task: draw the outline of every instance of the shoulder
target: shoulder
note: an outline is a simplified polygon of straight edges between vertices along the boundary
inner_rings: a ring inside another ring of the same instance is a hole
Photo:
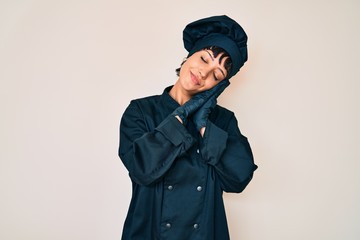
[[[219,105],[216,105],[210,116],[210,120],[218,126],[224,129],[228,127],[231,121],[236,123],[236,120],[234,112],[226,108]]]
[[[226,118],[230,117],[234,117],[234,112],[222,106],[218,105],[216,105],[216,107],[214,109],[214,114],[217,116],[222,117],[226,117]]]
[[[138,98],[131,100],[131,102],[142,103],[147,102],[151,102],[155,101],[159,99],[161,95],[152,95],[150,96],[149,96]]]
[[[138,116],[143,118],[150,119],[161,117],[166,110],[166,107],[162,99],[162,95],[151,95],[153,96],[141,97],[143,98],[138,98],[131,100],[126,112],[132,112]]]
[[[157,104],[160,100],[161,95],[151,95],[153,96],[148,96],[140,98],[137,98],[130,101],[129,107],[136,107],[134,106],[140,107],[140,108],[144,106],[145,107],[150,105]]]

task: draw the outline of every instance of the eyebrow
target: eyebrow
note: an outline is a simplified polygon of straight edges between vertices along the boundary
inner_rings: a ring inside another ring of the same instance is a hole
[[[212,60],[213,62],[214,60],[214,58],[208,50],[205,50],[209,55]],[[220,70],[224,77],[226,77],[226,76],[223,70],[219,67],[217,68]],[[222,64],[220,62],[219,60],[219,64]]]

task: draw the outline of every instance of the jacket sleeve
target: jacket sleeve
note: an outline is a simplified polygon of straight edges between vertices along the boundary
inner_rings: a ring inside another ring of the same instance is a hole
[[[160,179],[169,169],[176,158],[184,153],[191,147],[194,142],[192,136],[188,133],[186,129],[175,117],[171,116],[166,117],[157,127],[150,129],[149,124],[135,100],[133,100],[123,114],[120,125],[120,137],[119,156],[127,169],[132,180],[137,183],[143,185],[148,185]]]
[[[236,117],[232,114],[226,125],[227,127],[226,131],[209,121],[208,120],[201,150],[202,156],[208,164],[213,166],[220,180],[220,185],[225,192],[242,192],[251,180],[253,176],[253,172],[257,169],[257,165],[254,164],[253,154],[248,141],[246,137],[242,135],[238,127]]]

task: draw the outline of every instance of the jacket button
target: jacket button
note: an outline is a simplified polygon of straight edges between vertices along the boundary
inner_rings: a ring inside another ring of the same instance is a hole
[[[171,185],[170,184],[167,188],[169,189],[167,190],[171,190],[169,191],[173,190],[173,186]]]
[[[197,189],[197,191],[200,191],[198,192],[202,191],[202,187],[200,186],[198,186]]]
[[[171,224],[170,223],[166,223],[165,227],[166,225],[166,228],[171,228]]]
[[[194,224],[193,227],[194,229],[198,229],[199,227],[199,225],[198,224]]]

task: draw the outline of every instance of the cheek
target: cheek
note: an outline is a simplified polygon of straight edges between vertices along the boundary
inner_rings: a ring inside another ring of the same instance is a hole
[[[211,79],[207,80],[209,81],[205,81],[205,83],[204,87],[207,87],[205,88],[210,89],[217,85],[219,82],[217,81],[215,81]]]
[[[180,76],[184,74],[184,73],[188,71],[188,65],[187,61],[183,63],[180,69],[180,73],[179,71]]]

